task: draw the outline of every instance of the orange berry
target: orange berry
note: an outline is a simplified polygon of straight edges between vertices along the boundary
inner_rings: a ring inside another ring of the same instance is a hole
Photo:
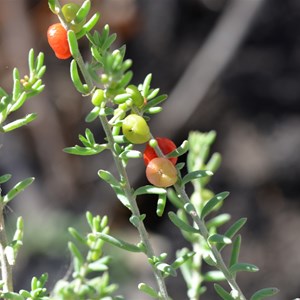
[[[167,187],[171,186],[175,184],[177,180],[177,171],[175,167],[171,161],[166,158],[158,157],[153,159],[148,163],[148,164],[146,168],[146,176],[149,182],[155,186],[160,187]]]
[[[66,30],[61,23],[55,23],[48,28],[47,34],[48,42],[50,46],[53,50],[57,58],[62,59],[67,59],[72,56],[71,55],[67,36],[67,32]]]

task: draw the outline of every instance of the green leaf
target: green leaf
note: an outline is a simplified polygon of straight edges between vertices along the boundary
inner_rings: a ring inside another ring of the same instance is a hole
[[[168,198],[175,207],[179,208],[183,208],[184,205],[183,204],[180,198],[173,189],[168,189],[167,192]]]
[[[169,158],[174,157],[178,157],[186,153],[189,149],[189,145],[187,140],[185,140],[180,146],[173,151],[167,154],[166,157]]]
[[[75,59],[79,57],[80,55],[76,34],[72,30],[68,30],[68,39],[70,51],[72,55]]]
[[[120,158],[123,159],[139,158],[143,157],[142,156],[142,153],[140,151],[134,150],[127,150],[123,151],[120,155]]]
[[[215,267],[217,264],[217,263],[211,251],[204,251],[203,256],[203,260],[210,266],[211,266]]]
[[[223,273],[224,272],[218,271],[209,271],[203,275],[203,280],[209,282],[222,281],[226,279]]]
[[[22,290],[19,291],[19,294],[24,297],[26,298],[24,299],[30,299],[32,295],[31,294],[31,293],[27,291],[22,289]]]
[[[119,89],[124,89],[130,82],[133,76],[133,72],[131,71],[127,71],[118,82],[116,88]]]
[[[91,7],[91,3],[90,0],[86,0],[81,6],[77,12],[74,20],[76,24],[81,23],[87,16],[89,12]]]
[[[8,132],[16,129],[28,124],[37,118],[37,114],[33,113],[29,114],[23,118],[19,119],[8,124],[4,126],[3,127],[4,132]]]
[[[129,219],[133,226],[136,226],[134,227],[138,228],[141,222],[146,218],[146,214],[143,214],[139,216],[139,217],[135,215],[132,215]]]
[[[34,180],[33,176],[18,183],[4,196],[2,200],[4,204],[6,204],[14,198],[21,192],[27,188]]]
[[[93,134],[89,128],[86,128],[85,133],[85,135],[87,139],[91,145],[94,145],[95,143],[94,135]]]
[[[237,263],[233,265],[228,270],[232,273],[244,271],[245,272],[255,272],[259,271],[259,268],[255,265],[247,263]]]
[[[214,286],[215,290],[220,297],[225,300],[235,300],[223,287],[218,284],[214,284]]]
[[[161,112],[162,111],[162,107],[159,106],[155,106],[148,109],[144,109],[144,112],[148,114],[157,114]]]
[[[83,264],[84,263],[84,259],[78,248],[76,247],[74,243],[70,242],[68,242],[68,247],[74,258],[76,258],[80,264]]]
[[[171,265],[173,269],[177,269],[179,267],[192,257],[194,256],[196,252],[190,251],[192,252],[186,252],[177,258],[172,264],[173,265]]]
[[[25,300],[25,298],[17,293],[13,292],[3,292],[5,293],[1,293],[1,295],[3,298],[4,299],[22,300]]]
[[[278,293],[279,291],[280,290],[274,287],[270,287],[272,288],[266,288],[259,290],[256,292],[251,296],[250,300],[260,300],[264,299],[268,297],[270,297]]]
[[[211,243],[219,243],[230,244],[232,243],[231,239],[223,235],[219,234],[213,234],[208,237],[208,242]]]
[[[93,262],[88,264],[88,267],[89,271],[95,271],[99,272],[106,271],[108,270],[108,266],[105,264],[100,260]]]
[[[133,244],[128,243],[120,239],[116,238],[104,233],[97,233],[97,236],[106,242],[111,244],[112,245],[127,251],[132,252],[142,252],[141,248]]]
[[[71,79],[74,85],[78,92],[79,92],[82,94],[87,94],[88,92],[88,86],[85,84],[83,84],[79,75],[78,70],[77,64],[75,60],[74,59],[71,61],[70,68],[70,73]]]
[[[206,222],[206,226],[208,229],[213,228],[217,228],[223,225],[228,222],[231,218],[230,214],[224,213],[225,214],[221,214],[213,218]]]
[[[155,299],[159,299],[160,297],[158,293],[151,287],[148,285],[144,283],[140,283],[138,286],[138,289],[151,297]]]
[[[101,108],[99,106],[95,106],[90,113],[86,116],[85,121],[88,123],[90,123],[94,121],[99,115]]]
[[[51,11],[55,14],[57,14],[59,12],[59,8],[56,4],[56,0],[48,0],[48,4]]]
[[[98,172],[98,176],[102,179],[106,181],[108,183],[113,186],[120,186],[120,182],[108,171],[104,170],[99,170]]]
[[[160,90],[159,88],[155,88],[157,89],[149,90],[149,94],[147,96],[147,100],[151,100],[153,98],[157,96]]]
[[[199,235],[199,230],[186,223],[179,218],[174,212],[169,212],[168,215],[173,224],[180,229],[187,232],[194,233],[198,233]]]
[[[147,97],[149,92],[151,82],[152,78],[152,74],[151,73],[146,76],[142,85],[142,95],[145,97]]]
[[[94,155],[98,154],[107,149],[107,145],[106,144],[98,145],[100,144],[95,144],[93,148],[89,147],[82,147],[77,145],[73,147],[70,147],[63,149],[64,152],[69,154],[85,156]]]
[[[0,184],[2,184],[8,181],[13,176],[10,174],[6,174],[1,176],[0,177]]]
[[[111,35],[105,40],[105,41],[102,46],[102,49],[105,50],[109,49],[115,40],[116,40],[117,36],[115,33]]]
[[[158,270],[162,272],[164,276],[168,276],[170,275],[174,277],[176,277],[177,273],[175,269],[172,268],[172,266],[166,263],[160,263],[162,262],[158,263],[155,266]]]
[[[71,235],[78,241],[83,244],[86,245],[86,238],[81,235],[75,228],[69,227],[68,230]]]
[[[18,110],[25,102],[27,99],[27,95],[25,91],[21,93],[18,97],[15,102],[10,109],[11,112]]]
[[[137,196],[145,194],[166,194],[167,192],[165,188],[162,188],[156,187],[152,185],[147,185],[137,188],[134,192],[134,196]]]
[[[199,171],[194,171],[189,173],[183,177],[182,181],[182,185],[184,185],[189,182],[195,179],[204,178],[202,177],[211,176],[214,174],[210,171],[204,170],[197,170]]]
[[[95,25],[96,25],[100,18],[100,15],[97,11],[83,26],[81,31],[77,33],[76,34],[77,39],[79,39],[85,35],[86,35],[86,33],[92,30]]]
[[[206,203],[202,210],[201,215],[201,219],[204,219],[208,214],[212,212],[216,205],[217,205],[227,197],[228,197],[229,193],[230,192],[223,192],[216,195]]]
[[[232,225],[230,227],[225,233],[226,236],[230,238],[231,238],[243,227],[247,220],[247,218],[241,218],[238,220]]]
[[[230,227],[225,233],[224,235],[232,239],[237,232],[243,227],[247,220],[247,218],[242,218],[238,220],[232,225]],[[218,245],[218,250],[221,251],[224,247],[226,245]]]
[[[241,241],[241,235],[238,235],[235,239],[232,245],[232,250],[229,265],[230,267],[238,263],[239,253],[240,253]]]
[[[158,105],[159,104],[160,104],[165,101],[168,97],[166,94],[162,94],[164,95],[160,95],[149,101],[147,103],[144,107],[145,112],[146,111],[150,109],[152,107],[154,107]]]
[[[159,194],[158,196],[157,207],[156,212],[157,216],[161,217],[162,216],[166,205],[167,195],[165,194]]]

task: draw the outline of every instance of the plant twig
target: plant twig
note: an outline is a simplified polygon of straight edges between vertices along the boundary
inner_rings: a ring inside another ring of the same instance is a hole
[[[130,204],[130,209],[133,215],[140,219],[140,212],[138,207],[130,185],[127,173],[121,161],[115,152],[113,147],[114,141],[112,133],[110,126],[106,117],[100,115],[100,120],[107,138],[108,143],[113,155],[114,162],[120,175],[121,181],[123,184],[123,190]],[[145,248],[145,253],[149,259],[154,256],[154,252],[147,233],[146,229],[142,220],[141,219],[137,227],[141,240]],[[168,300],[169,298],[164,279],[160,271],[153,267],[152,267],[158,286],[161,296],[163,300]],[[87,70],[81,55],[80,52],[77,57],[74,57],[90,90],[94,88],[92,79],[90,75]]]
[[[231,289],[237,293],[237,297],[236,299],[242,300],[246,300],[246,298],[240,288],[235,279],[230,272],[227,267],[220,253],[214,245],[212,244],[210,248],[216,261],[216,267],[222,272],[231,288]],[[207,229],[204,223],[200,218],[197,212],[195,211],[191,211],[190,215],[195,223],[197,224],[199,231],[205,240],[208,240],[209,234]],[[180,196],[182,200],[185,204],[190,202],[190,200],[185,191],[179,184],[175,184],[174,187],[176,191]]]
[[[7,245],[7,240],[4,221],[3,212],[3,204],[0,204],[1,205],[0,210],[0,255],[1,275],[4,286],[3,284],[3,291],[6,292],[12,292],[13,290],[12,268],[7,259],[7,257],[5,253],[5,249]]]

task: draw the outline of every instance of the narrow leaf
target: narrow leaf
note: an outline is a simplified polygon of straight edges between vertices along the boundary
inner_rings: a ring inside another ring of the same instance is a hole
[[[163,273],[163,275],[167,276],[171,275],[171,276],[175,277],[177,274],[176,270],[172,268],[172,266],[166,263],[159,263],[155,265],[156,268]]]
[[[211,243],[219,243],[230,244],[232,243],[231,239],[230,239],[227,237],[223,235],[218,234],[214,234],[208,237],[208,241]]]
[[[34,178],[32,177],[30,177],[16,184],[3,198],[3,203],[6,204],[19,194],[21,192],[27,188],[34,180]]]
[[[165,194],[167,193],[166,189],[153,186],[154,185],[147,185],[139,188],[134,191],[134,196],[136,196],[144,194]]]
[[[100,110],[101,108],[99,106],[95,106],[90,113],[86,116],[85,120],[87,123],[91,123],[92,122],[99,116]]]
[[[149,92],[151,82],[152,78],[152,74],[151,73],[146,76],[142,86],[142,95],[145,97],[147,97]]]
[[[252,264],[246,263],[237,263],[233,265],[229,268],[229,270],[231,273],[244,271],[247,272],[255,272],[259,271],[259,268],[256,266]]]
[[[166,194],[159,194],[158,197],[156,213],[160,218],[163,214],[166,204],[167,197]]]
[[[213,228],[211,227],[217,228],[228,222],[231,218],[230,214],[224,213],[225,214],[221,214],[213,218],[206,222],[206,226],[208,229]]]
[[[265,288],[258,291],[254,293],[250,299],[251,300],[260,300],[264,299],[268,297],[270,297],[278,293],[279,291],[279,289],[273,287],[271,288]]]
[[[204,170],[197,170],[199,171],[194,171],[189,173],[183,177],[182,181],[182,185],[184,185],[189,182],[195,179],[204,178],[202,177],[211,176],[214,174],[210,171]]]
[[[148,285],[144,283],[141,283],[138,285],[138,289],[151,297],[155,299],[159,299],[160,298],[158,293],[151,287]]]
[[[179,228],[181,230],[183,230],[187,232],[194,233],[198,233],[199,235],[199,230],[186,223],[179,218],[174,212],[169,212],[168,215],[173,224]]]
[[[196,252],[187,252],[177,258],[172,264],[173,269],[177,269],[179,267],[192,257],[194,256]]]
[[[70,242],[68,243],[68,247],[74,258],[76,258],[80,264],[83,264],[84,263],[84,259],[78,248],[76,247],[74,243]]]
[[[223,273],[224,272],[218,271],[210,271],[206,273],[203,276],[203,280],[209,282],[222,281],[226,279]]]
[[[238,220],[231,226],[230,227],[225,233],[224,235],[225,235],[230,238],[232,238],[243,226],[246,223],[247,219],[248,218],[242,218]]]
[[[178,157],[182,155],[188,151],[189,149],[189,145],[187,140],[185,140],[178,148],[171,152],[166,155],[167,158],[176,157]]]
[[[240,253],[241,241],[241,235],[238,235],[235,239],[232,246],[232,250],[229,265],[230,267],[238,263],[239,253]]]
[[[224,300],[235,300],[223,287],[218,284],[214,284],[214,286],[215,290],[220,297]]]
[[[86,244],[86,240],[75,228],[69,227],[68,230],[69,232],[76,240],[85,245]]]
[[[142,153],[140,151],[134,150],[127,150],[123,151],[120,155],[120,158],[123,159],[137,158],[141,158],[142,157]]]
[[[104,233],[97,233],[97,236],[106,242],[111,244],[112,245],[127,251],[132,252],[142,252],[142,250],[137,246],[133,244],[128,243],[122,240],[111,236]]]
[[[87,16],[89,12],[91,7],[91,3],[90,0],[86,0],[81,6],[77,12],[76,14],[75,21],[77,23],[78,23],[82,22]]]
[[[229,193],[230,192],[223,192],[216,195],[206,203],[202,210],[201,215],[201,219],[203,219],[211,212],[212,212],[216,205],[217,205],[227,197],[228,197]]]
[[[108,183],[113,186],[120,186],[120,182],[108,171],[104,170],[99,170],[98,172],[98,176],[102,179],[106,181]]]
[[[71,62],[70,67],[70,71],[71,79],[74,85],[78,92],[84,94],[88,93],[88,89],[86,85],[83,84],[80,78],[78,71],[78,69],[76,61],[73,59]]]
[[[1,176],[0,177],[0,184],[2,184],[8,181],[13,176],[10,174],[6,174]]]
[[[19,119],[8,124],[4,126],[3,127],[4,132],[8,132],[16,129],[28,124],[37,118],[37,114],[33,113],[29,114],[23,118]]]
[[[166,100],[168,96],[164,94],[162,95],[160,95],[149,101],[148,102],[145,106],[144,109],[146,111],[150,109],[152,107],[154,107]]]

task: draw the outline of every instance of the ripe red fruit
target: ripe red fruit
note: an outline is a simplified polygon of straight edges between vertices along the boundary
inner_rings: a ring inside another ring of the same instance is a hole
[[[159,148],[160,148],[164,155],[166,155],[171,152],[177,148],[173,141],[167,138],[163,137],[157,137],[156,140],[158,144]],[[144,152],[143,156],[145,165],[147,166],[150,161],[154,158],[158,157],[153,147],[150,146],[149,143],[148,143],[144,151]],[[178,157],[173,157],[168,159],[170,160],[174,166],[177,162]]]
[[[156,157],[150,161],[146,168],[146,176],[149,182],[155,186],[160,187],[167,187],[171,186],[175,184],[177,180],[177,171],[175,167],[170,160],[160,157]]]
[[[55,53],[56,57],[60,59],[67,59],[72,56],[71,55],[71,54],[68,42],[67,33],[66,29],[65,29],[61,23],[55,23],[49,27],[47,33],[48,43]]]

